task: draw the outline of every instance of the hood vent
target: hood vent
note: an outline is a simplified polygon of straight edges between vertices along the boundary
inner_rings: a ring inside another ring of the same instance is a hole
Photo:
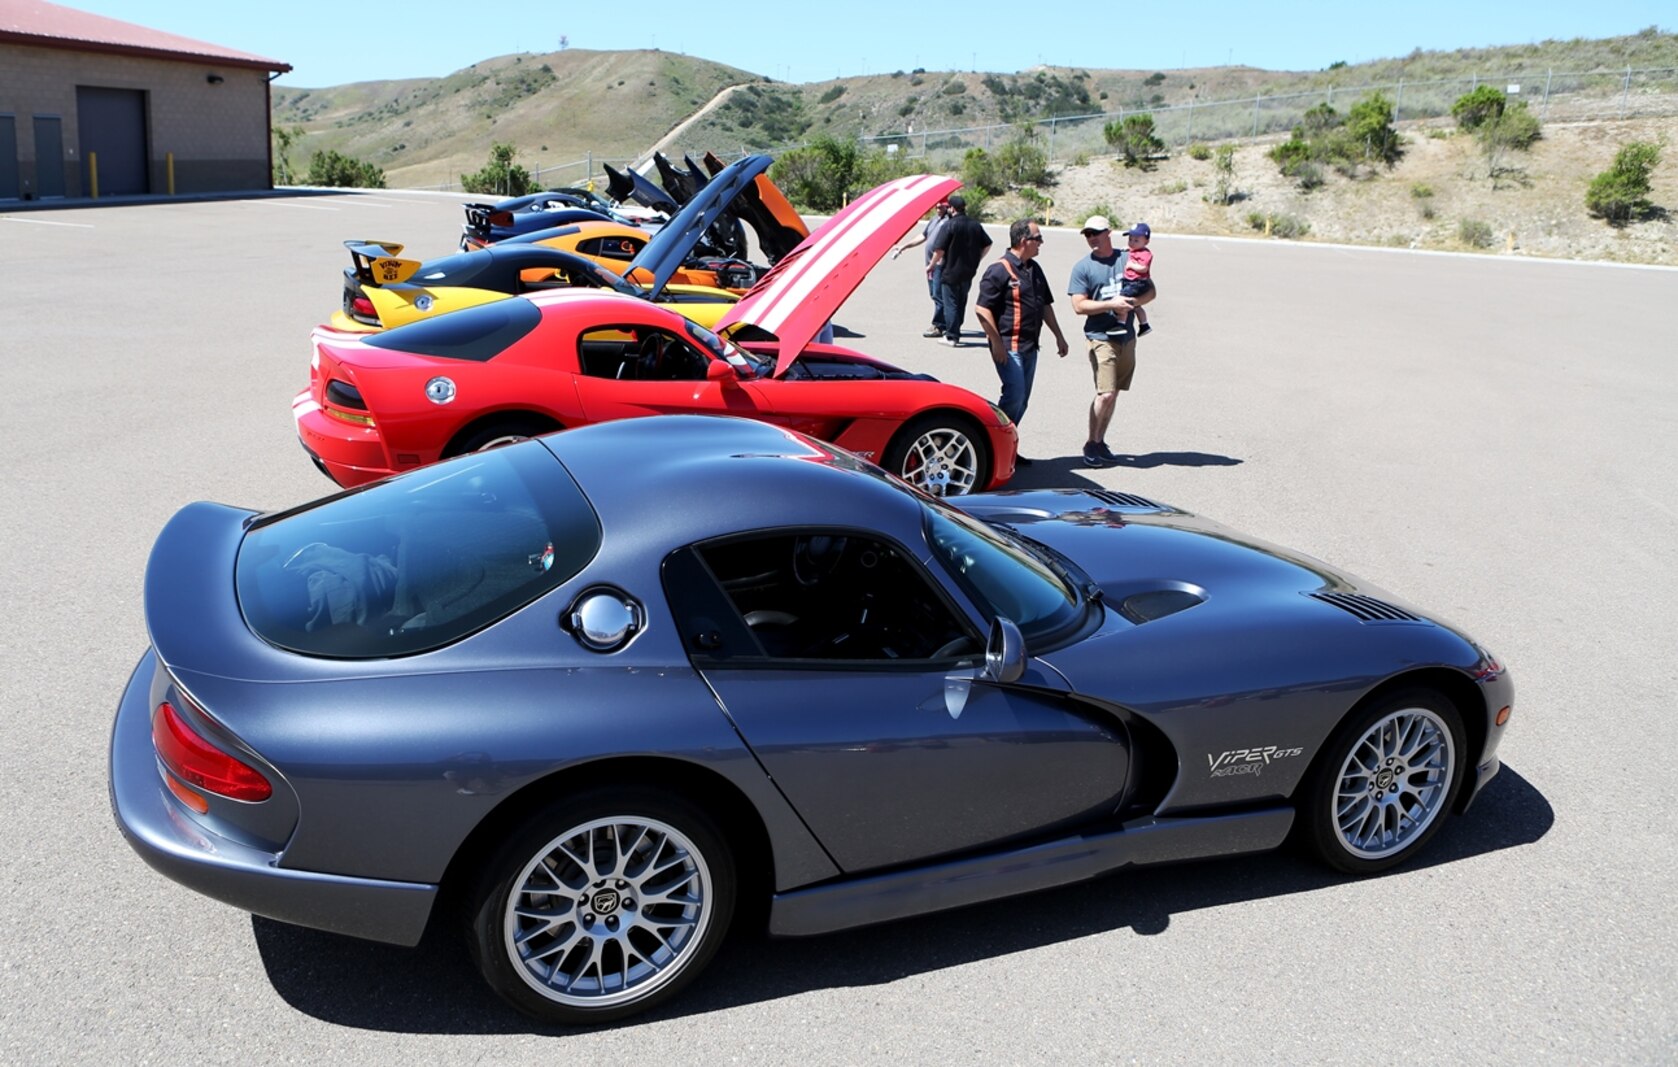
[[[1374,597],[1360,594],[1315,592],[1306,594],[1311,598],[1345,611],[1363,621],[1396,621],[1419,622],[1426,621],[1419,616]]]
[[[1086,490],[1087,495],[1112,506],[1151,510],[1166,510],[1163,506],[1146,498],[1131,494],[1102,490]]]

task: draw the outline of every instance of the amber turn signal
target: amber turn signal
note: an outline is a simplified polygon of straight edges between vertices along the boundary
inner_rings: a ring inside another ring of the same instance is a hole
[[[1504,706],[1497,714],[1495,720],[1496,725],[1500,727],[1506,724],[1512,713],[1512,706]]]

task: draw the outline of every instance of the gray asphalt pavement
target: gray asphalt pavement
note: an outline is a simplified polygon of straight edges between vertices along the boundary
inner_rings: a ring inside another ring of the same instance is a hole
[[[328,491],[295,442],[288,400],[307,383],[308,330],[338,304],[344,238],[404,239],[420,257],[451,251],[461,216],[453,198],[383,193],[0,214],[0,344],[10,385],[0,397],[0,558],[7,563],[0,637],[0,1062],[63,1062],[746,1063],[1477,1062],[1673,1062],[1678,1055],[1678,835],[1675,831],[1678,667],[1678,271],[1156,235],[1154,327],[1109,439],[1127,465],[1093,472],[1078,464],[1091,377],[1064,297],[1073,355],[1045,358],[1023,430],[1024,485],[1101,486],[1146,494],[1338,563],[1464,626],[1511,665],[1519,693],[1501,775],[1417,865],[1371,880],[1344,880],[1288,854],[1129,873],[1084,886],[802,943],[737,937],[689,995],[655,1016],[598,1033],[543,1033],[493,999],[448,937],[406,951],[285,927],[203,899],[150,872],[120,839],[107,808],[105,752],[115,700],[146,642],[139,595],[149,545],[171,512],[198,498],[277,509]],[[982,348],[949,349],[918,338],[930,310],[914,255],[882,264],[838,318],[856,348],[997,395]],[[1076,233],[1050,229],[1043,262],[1058,290],[1084,246]]]

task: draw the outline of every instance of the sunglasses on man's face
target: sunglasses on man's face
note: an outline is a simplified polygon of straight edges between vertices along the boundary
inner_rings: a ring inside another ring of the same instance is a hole
[[[1087,238],[1095,237],[1106,234],[1110,232],[1109,230],[1085,230],[1081,233]]]
[[[1025,241],[1042,242],[1044,238],[1042,234],[1029,234],[1025,237]]]

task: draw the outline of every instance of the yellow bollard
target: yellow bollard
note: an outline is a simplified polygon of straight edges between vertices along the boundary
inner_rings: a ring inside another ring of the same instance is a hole
[[[167,193],[171,196],[175,195],[175,184],[174,161],[173,153],[166,153],[166,169]]]
[[[99,191],[97,167],[97,153],[90,151],[87,155],[89,170],[91,199],[99,199]]]
[[[1506,251],[1513,252],[1516,246],[1516,233],[1512,230],[1508,232]]]

